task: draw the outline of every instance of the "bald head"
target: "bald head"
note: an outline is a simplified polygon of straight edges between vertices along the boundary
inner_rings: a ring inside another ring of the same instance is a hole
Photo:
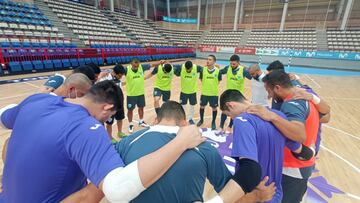
[[[262,72],[259,65],[257,64],[252,64],[249,68],[249,73],[254,79],[258,79],[259,77],[262,73]]]
[[[62,96],[72,98],[81,97],[85,95],[88,92],[92,85],[92,81],[84,74],[80,73],[74,73],[69,76],[61,87],[53,92],[59,96]]]

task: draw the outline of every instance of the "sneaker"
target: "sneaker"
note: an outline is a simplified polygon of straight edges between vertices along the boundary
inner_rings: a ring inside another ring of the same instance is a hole
[[[117,142],[117,140],[113,138],[112,139],[112,144],[116,144]]]
[[[188,121],[190,125],[194,125],[195,123],[193,119],[191,119]]]
[[[197,127],[199,127],[203,124],[203,120],[201,120],[197,123]]]
[[[127,134],[120,132],[116,135],[120,138],[123,138],[127,136],[125,135]]]
[[[214,130],[216,130],[216,123],[214,121],[211,125],[211,129]]]
[[[151,127],[143,121],[141,121],[140,123],[139,121],[139,126],[147,128],[147,127]]]
[[[129,133],[133,133],[134,127],[134,125],[130,124],[128,129]]]

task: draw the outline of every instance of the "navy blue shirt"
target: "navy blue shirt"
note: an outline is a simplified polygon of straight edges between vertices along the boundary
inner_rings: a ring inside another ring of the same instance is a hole
[[[4,202],[58,202],[73,193],[83,188],[87,183],[87,178],[97,186],[110,171],[116,168],[125,166],[123,162],[114,149],[106,131],[102,124],[93,118],[84,107],[66,102],[63,98],[47,94],[37,94],[27,98],[17,106],[7,110],[1,115],[1,123],[7,128],[12,130],[11,136],[9,141],[6,161],[4,166],[3,185],[4,189],[2,195]]]
[[[276,110],[280,110],[282,105],[283,101],[278,101],[274,99],[272,99],[272,103],[271,108]],[[298,87],[302,87],[302,84],[297,80],[291,80],[292,85]]]
[[[157,203],[164,202],[179,203],[199,201],[203,201],[203,194],[206,177],[214,187],[217,192],[220,192],[227,182],[232,177],[218,152],[210,143],[206,142],[193,149],[185,151],[169,170],[156,182],[144,191],[131,202],[136,203]],[[115,146],[126,165],[139,158],[155,151],[164,146],[174,138],[179,128],[178,127],[164,126],[157,125],[144,130],[139,131],[125,138]]]

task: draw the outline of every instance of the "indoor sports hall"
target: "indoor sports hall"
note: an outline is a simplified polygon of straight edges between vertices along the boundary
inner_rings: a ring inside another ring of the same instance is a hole
[[[148,128],[139,125],[141,120],[151,127],[156,125],[157,109],[154,95],[159,73],[163,74],[164,64],[171,64],[170,100],[179,102],[183,87],[182,78],[173,73],[177,68],[184,69],[186,62],[191,61],[194,67],[201,67],[201,71],[196,72],[196,96],[197,102],[194,107],[192,120],[197,124],[201,117],[200,107],[202,91],[203,77],[209,66],[209,56],[215,56],[214,67],[220,71],[227,66],[231,67],[233,54],[239,56],[239,67],[247,72],[254,64],[258,64],[261,71],[265,74],[271,74],[268,68],[275,61],[281,62],[285,72],[295,76],[300,83],[309,87],[315,92],[318,98],[327,103],[330,108],[330,121],[320,125],[321,141],[317,155],[313,155],[315,163],[307,183],[307,189],[300,202],[312,203],[323,202],[360,202],[360,104],[360,1],[355,0],[178,0],[0,0],[0,109],[12,104],[20,104],[31,95],[42,93],[45,86],[49,91],[49,83],[56,73],[68,78],[76,69],[94,66],[100,67],[101,71],[100,75],[111,75],[115,70],[114,66],[122,67],[129,73],[136,59],[145,75],[144,86],[145,105],[142,120],[136,108],[133,112],[133,122],[128,121],[127,85],[131,84],[127,75],[116,78],[124,95],[124,117],[121,130],[113,123],[111,136],[114,142],[120,142],[133,134]],[[237,160],[231,156],[234,146],[233,137],[237,136],[232,129],[226,129],[230,119],[226,120],[223,133],[220,133],[221,105],[220,99],[214,129],[212,120],[214,116],[210,107],[206,105],[202,125],[198,126],[207,140],[218,152],[230,173],[234,174],[237,170]],[[7,164],[13,165],[26,159],[10,160],[5,157],[19,157],[13,149],[6,155],[5,144],[14,149],[18,141],[10,135],[22,126],[15,125],[13,129],[7,129],[5,119],[6,110],[0,110],[0,143],[2,158],[0,165],[1,188],[4,195],[7,191],[3,182],[5,178],[8,185],[14,184],[13,188],[19,187],[15,181],[16,177],[7,178],[3,172]],[[247,78],[242,73],[244,88],[243,94],[250,103],[253,99],[254,77]],[[210,200],[218,194],[207,179],[200,201]],[[227,88],[229,70],[220,77],[217,88],[219,97]],[[0,202],[20,202],[15,198],[0,195]],[[42,141],[35,139],[20,146],[41,146]],[[58,202],[59,200],[44,197],[30,202]],[[49,129],[61,124],[65,120],[54,120]],[[31,167],[47,171],[47,164],[52,165],[51,161],[45,165]],[[274,98],[269,95],[267,108],[271,108],[271,102]],[[136,202],[156,202],[154,198]],[[183,105],[186,115],[192,109]],[[30,151],[27,158],[30,164],[33,157]],[[110,202],[106,194],[101,203]],[[173,187],[174,183],[169,183],[164,187]],[[25,184],[32,185],[36,188],[37,182]],[[24,137],[32,135],[23,132]],[[55,89],[64,84],[65,79]],[[164,202],[173,202],[165,198]],[[133,124],[132,132],[128,131]],[[144,69],[149,64],[149,70]],[[26,182],[26,175],[22,179]]]

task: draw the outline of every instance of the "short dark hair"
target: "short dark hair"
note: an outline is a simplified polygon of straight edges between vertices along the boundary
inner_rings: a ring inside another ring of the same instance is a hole
[[[227,102],[242,102],[247,99],[243,95],[240,91],[236,90],[230,89],[223,92],[220,97],[220,110],[224,111],[225,110],[229,110],[227,106],[226,105]]]
[[[86,93],[85,97],[91,98],[94,102],[99,103],[105,103],[112,104],[114,105],[113,109],[117,111],[123,108],[123,104],[124,98],[122,91],[119,86],[114,83],[114,82],[110,80],[106,80],[97,83],[91,87],[88,93]]]
[[[274,61],[268,65],[267,70],[268,71],[280,70],[284,70],[284,67],[283,62],[282,64],[279,60],[275,60],[277,61]]]
[[[215,62],[216,60],[216,59],[215,55],[208,55],[208,57],[212,57]]]
[[[186,61],[185,64],[185,68],[188,69],[192,68],[193,64],[191,61]]]
[[[101,70],[99,66],[94,63],[91,63],[86,66],[89,66],[91,69],[92,67],[92,71],[93,70],[95,74],[100,74]]]
[[[157,113],[157,118],[159,122],[163,119],[172,119],[178,122],[185,120],[186,120],[186,117],[185,112],[183,108],[179,103],[175,101],[170,100],[164,103],[163,103],[160,109],[158,115]]]
[[[135,57],[131,59],[131,62],[140,62],[138,58]]]
[[[81,73],[86,75],[94,84],[95,80],[95,77],[96,79],[93,69],[88,66],[81,66],[73,70],[73,73]]]
[[[230,61],[235,61],[239,62],[240,61],[240,57],[237,55],[233,55],[230,57]]]
[[[281,70],[274,70],[268,74],[263,78],[263,82],[267,84],[269,86],[273,88],[274,86],[278,85],[284,88],[288,88],[293,86],[292,84],[289,76],[285,71]]]
[[[123,74],[121,75],[125,74],[125,68],[120,64],[116,64],[113,68],[114,73],[117,74]]]
[[[172,69],[172,68],[171,64],[167,64],[169,63],[165,64],[164,63],[163,69],[165,73],[169,73]]]

